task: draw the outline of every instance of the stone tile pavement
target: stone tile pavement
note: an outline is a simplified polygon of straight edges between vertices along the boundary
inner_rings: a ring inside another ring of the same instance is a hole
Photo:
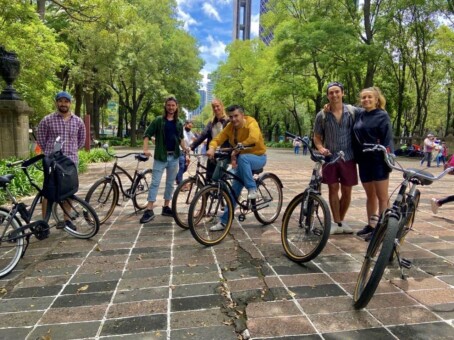
[[[404,256],[413,260],[413,268],[407,271],[409,278],[403,281],[396,266],[391,266],[385,274],[375,295],[366,309],[357,312],[352,306],[352,294],[367,244],[361,238],[351,235],[332,235],[327,246],[314,261],[307,264],[296,264],[285,257],[280,238],[281,217],[273,225],[261,226],[251,214],[242,224],[236,220],[231,233],[221,244],[207,249],[197,243],[188,231],[180,229],[169,217],[158,216],[150,223],[141,225],[130,202],[124,201],[107,223],[102,226],[97,236],[90,240],[77,240],[61,231],[53,229],[49,238],[43,241],[34,240],[14,272],[1,280],[0,321],[0,339],[240,339],[249,335],[254,339],[432,339],[454,339],[454,208],[449,205],[442,207],[436,216],[430,210],[430,197],[452,194],[454,176],[447,176],[442,181],[421,189],[422,195],[414,230],[407,238],[403,250]],[[284,185],[284,206],[308,184],[312,164],[308,157],[293,155],[292,150],[269,150],[266,170],[278,174]],[[365,193],[360,185],[355,187],[347,221],[356,231],[365,224]],[[81,197],[93,182],[104,174],[106,164],[91,165],[89,171],[81,176]],[[392,172],[390,192],[401,182],[401,174]],[[402,165],[419,167],[417,160],[403,159]],[[430,168],[435,174],[442,169]]]

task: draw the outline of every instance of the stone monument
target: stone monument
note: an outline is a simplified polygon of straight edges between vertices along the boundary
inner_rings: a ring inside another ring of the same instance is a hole
[[[13,83],[19,74],[20,68],[20,63],[17,57],[16,53],[6,51],[3,46],[0,46],[0,75],[6,83],[6,88],[0,93],[0,159],[2,159],[14,156],[18,158],[24,158],[28,157],[30,153],[29,148],[29,115],[33,112],[26,102],[22,101],[19,95],[13,87]]]

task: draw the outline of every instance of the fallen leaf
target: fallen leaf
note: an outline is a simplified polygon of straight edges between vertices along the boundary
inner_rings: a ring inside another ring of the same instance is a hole
[[[0,290],[0,294],[6,294],[7,293],[7,289],[3,287],[1,287]]]
[[[89,288],[89,285],[85,285],[77,289],[77,293],[79,293],[85,291]]]

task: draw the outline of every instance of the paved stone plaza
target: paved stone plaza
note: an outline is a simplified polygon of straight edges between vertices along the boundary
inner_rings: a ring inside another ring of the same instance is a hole
[[[408,280],[401,280],[397,264],[389,268],[368,308],[357,312],[352,306],[352,294],[367,244],[363,239],[352,235],[336,235],[331,237],[325,250],[312,262],[305,265],[296,264],[285,257],[280,238],[281,217],[273,225],[261,226],[251,214],[242,224],[235,220],[230,236],[217,246],[206,248],[197,243],[189,232],[178,227],[171,218],[158,215],[153,222],[143,225],[139,224],[140,214],[136,215],[130,202],[123,202],[93,240],[86,241],[70,237],[63,231],[52,229],[50,237],[42,242],[34,240],[15,271],[0,281],[2,295],[0,303],[0,339],[239,339],[239,330],[257,339],[454,339],[454,205],[446,205],[434,216],[430,209],[430,198],[452,194],[454,176],[446,176],[442,181],[421,189],[422,196],[413,232],[408,235],[403,250],[404,257],[413,259],[413,268],[407,271]],[[290,149],[280,150],[268,150],[267,171],[277,173],[284,185],[284,209],[290,200],[307,185],[313,164],[307,156],[295,155]],[[352,204],[346,220],[357,231],[365,225],[365,193],[359,184],[354,189]],[[84,197],[91,184],[104,174],[105,164],[94,164],[81,177],[80,196]],[[392,172],[390,193],[403,179],[400,173]],[[403,159],[402,165],[419,167],[419,160]],[[430,168],[430,172],[437,173],[443,168]]]

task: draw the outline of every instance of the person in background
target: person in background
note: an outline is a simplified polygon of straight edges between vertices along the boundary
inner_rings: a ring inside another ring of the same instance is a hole
[[[308,147],[310,146],[310,140],[308,136],[306,134],[303,138],[303,144],[302,142],[303,146],[302,144],[303,150],[303,155],[307,155],[308,151]]]
[[[434,139],[435,139],[434,135],[429,133],[425,139],[423,143],[424,147],[423,149],[424,155],[420,163],[422,167],[424,163],[426,160],[427,162],[427,167],[431,167],[432,153],[433,150],[435,146]]]
[[[189,158],[185,153],[181,153],[179,159],[179,170],[176,177],[176,184],[178,185],[183,179],[183,175],[187,170],[187,168],[189,164]],[[193,126],[193,122],[190,120],[186,120],[184,127],[183,135],[186,148],[188,148],[195,139],[195,134],[191,131]]]
[[[441,142],[439,146],[437,155],[436,156],[437,167],[439,167],[441,162],[442,162],[444,166],[446,164],[447,156],[447,149],[446,144],[445,142]]]
[[[53,153],[54,149],[54,145],[57,137],[61,137],[62,153],[68,157],[78,166],[78,150],[84,146],[86,137],[86,131],[84,123],[82,119],[71,112],[72,97],[68,92],[62,91],[57,93],[55,97],[56,111],[44,117],[39,123],[37,131],[37,142],[44,154],[49,155]],[[76,230],[76,228],[69,218],[65,222],[65,226],[56,226],[61,229],[65,227]],[[43,199],[43,217],[47,208],[47,200]]]
[[[358,163],[361,182],[366,193],[366,208],[368,223],[363,229],[357,232],[357,235],[364,236],[366,241],[370,240],[375,227],[379,220],[379,216],[388,206],[389,173],[392,171],[385,162],[383,153],[379,152],[358,152],[356,158]],[[360,98],[362,109],[357,113],[353,130],[358,149],[363,150],[363,143],[380,144],[390,149],[390,153],[394,153],[392,126],[388,113],[385,110],[386,101],[379,88],[376,87],[364,88],[360,93]]]
[[[432,198],[431,202],[431,206],[433,214],[437,214],[440,207],[446,203],[453,202],[454,200],[454,195],[451,195],[440,199]]]
[[[332,215],[331,234],[352,234],[353,230],[345,221],[345,217],[351,202],[352,187],[358,184],[357,170],[352,145],[352,131],[354,120],[349,108],[343,103],[344,91],[343,83],[338,82],[332,82],[328,84],[326,92],[329,103],[326,109],[320,111],[315,118],[314,129],[314,136],[313,140],[316,148],[322,155],[327,156],[333,155],[340,151],[344,151],[344,162],[337,162],[333,164],[324,164],[322,172],[322,182],[328,185],[329,195],[329,201]]]
[[[298,155],[299,154],[299,150],[301,146],[301,142],[299,140],[295,139],[293,140],[294,154]]]
[[[183,135],[183,125],[178,116],[179,115],[177,98],[170,97],[165,100],[163,115],[158,117],[153,120],[144,133],[143,152],[146,156],[151,156],[148,146],[149,141],[154,137],[155,149],[152,177],[152,182],[149,190],[147,207],[139,223],[147,223],[154,219],[155,215],[153,211],[157,196],[158,190],[164,171],[166,171],[166,182],[164,196],[164,204],[162,211],[162,216],[173,216],[170,204],[174,189],[174,183],[178,170],[178,163],[181,152],[179,147],[185,152],[190,152],[186,146]]]

